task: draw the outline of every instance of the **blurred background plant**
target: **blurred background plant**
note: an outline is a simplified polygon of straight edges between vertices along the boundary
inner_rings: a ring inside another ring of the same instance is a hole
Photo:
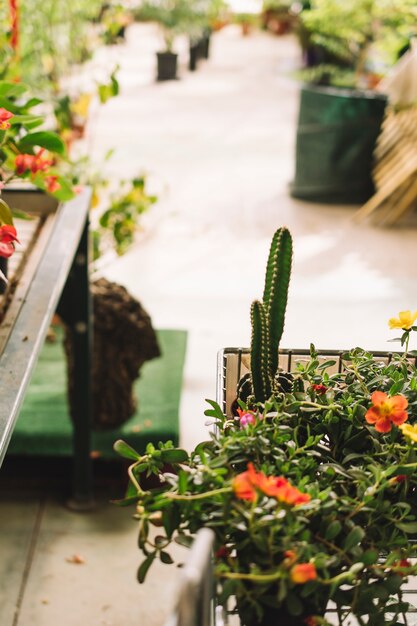
[[[157,201],[157,197],[148,193],[147,188],[147,180],[145,175],[141,175],[131,180],[121,181],[116,191],[110,195],[106,202],[106,209],[101,213],[98,224],[93,232],[94,254],[94,260],[96,260],[112,247],[118,255],[124,254],[134,242],[135,236],[140,229],[140,218]]]
[[[308,82],[360,88],[372,88],[378,80],[396,61],[409,44],[411,38],[417,34],[417,5],[415,0],[352,0],[348,3],[341,0],[311,0],[311,7],[300,12],[300,23],[298,34],[303,51],[306,65],[312,69],[303,72],[302,78]]]

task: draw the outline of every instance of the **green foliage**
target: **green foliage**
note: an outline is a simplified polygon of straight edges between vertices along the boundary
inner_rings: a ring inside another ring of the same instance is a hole
[[[68,74],[71,67],[89,58],[91,54],[91,40],[90,21],[98,14],[102,0],[48,0],[19,0],[20,22],[20,41],[18,58],[11,53],[6,54],[0,53],[0,74],[20,78],[32,88],[48,93],[56,88],[62,76]],[[2,23],[8,28],[8,15],[7,10]]]
[[[305,80],[314,80],[321,83],[336,84],[333,78],[344,84],[352,82],[352,71],[355,77],[352,86],[367,86],[366,75],[370,73],[383,73],[395,62],[400,51],[416,33],[417,6],[414,0],[353,0],[349,2],[342,0],[312,0],[310,9],[303,11],[300,16],[302,26],[300,34],[305,46],[312,47],[321,52],[322,62],[329,66],[324,73],[305,74]],[[339,77],[343,70],[351,74],[348,80]]]
[[[213,400],[205,414],[216,421],[210,440],[199,443],[191,454],[167,444],[148,445],[143,455],[118,442],[115,448],[134,461],[129,469],[129,485],[123,505],[135,503],[139,529],[139,547],[144,556],[137,575],[142,583],[156,558],[167,565],[173,561],[168,549],[173,542],[188,546],[199,529],[207,526],[215,531],[215,572],[218,601],[224,603],[233,596],[243,624],[259,624],[266,610],[279,607],[303,620],[318,615],[318,624],[327,624],[323,615],[329,600],[335,605],[337,623],[341,626],[353,615],[362,626],[392,626],[401,622],[409,604],[402,599],[409,576],[417,574],[417,543],[413,540],[417,531],[417,367],[408,353],[394,355],[389,363],[357,348],[343,355],[341,371],[334,372],[334,360],[322,361],[312,344],[309,357],[297,363],[285,387],[260,392],[267,400],[246,405],[240,399],[238,416],[226,416]],[[254,335],[251,358],[259,360],[257,387],[271,380],[265,373],[269,368],[268,311],[275,300],[286,301],[291,261],[291,237],[285,229],[278,230],[271,244],[263,302],[255,302],[251,309]],[[389,428],[377,429],[370,410],[381,399],[375,391],[387,393],[378,419],[390,418]],[[394,404],[407,402],[407,415],[392,414],[391,397],[400,393]],[[299,566],[309,567],[313,575],[303,583],[294,575]],[[415,430],[408,436],[396,425],[406,420]],[[279,329],[278,342],[284,322],[281,308]],[[151,476],[160,478],[156,483],[146,481]],[[150,533],[154,525],[160,534]]]
[[[171,51],[176,35],[188,34],[191,40],[198,40],[206,29],[218,18],[227,6],[224,0],[144,0],[135,14],[137,19],[144,20],[155,21],[161,26],[167,51]]]
[[[227,418],[213,401],[205,414],[216,419],[217,427],[210,440],[199,444],[190,455],[183,451],[173,450],[176,469],[164,467],[164,449],[151,446],[131,466],[130,475],[140,488],[127,490],[127,504],[134,493],[140,527],[140,546],[145,558],[139,569],[138,579],[143,582],[154,558],[169,564],[169,545],[176,542],[187,545],[200,527],[207,526],[215,531],[215,573],[221,602],[234,595],[244,623],[251,623],[269,607],[285,606],[294,615],[322,614],[329,599],[336,604],[340,625],[350,614],[367,624],[392,624],[407,607],[401,597],[409,575],[417,574],[417,565],[405,560],[417,557],[417,545],[409,540],[417,531],[417,504],[413,495],[417,486],[417,456],[415,448],[395,426],[389,434],[380,434],[363,419],[374,389],[389,391],[393,384],[401,382],[401,389],[409,403],[410,422],[417,423],[417,371],[412,361],[398,355],[387,365],[358,348],[344,356],[344,371],[333,374],[331,361],[320,365],[313,348],[310,360],[299,363],[290,392],[276,394],[267,406],[252,407],[257,420],[244,428],[238,418]],[[265,493],[260,482],[253,502],[239,497],[235,480],[247,470],[250,462],[265,476],[283,476],[312,499],[303,505],[291,506]],[[314,564],[318,577],[304,585],[292,581],[292,567],[306,563]],[[161,477],[156,487],[146,488],[145,477],[151,474]],[[153,541],[151,531],[154,525],[165,530]],[[326,385],[326,394],[317,395],[312,385]],[[300,392],[296,380],[302,380],[305,391]]]
[[[129,181],[121,181],[118,192],[111,195],[108,206],[101,215],[98,227],[95,232],[94,245],[95,243],[94,258],[97,259],[102,253],[110,241],[119,256],[124,254],[131,245],[140,226],[140,218],[157,200],[157,196],[149,195],[146,190],[146,176],[141,176]]]

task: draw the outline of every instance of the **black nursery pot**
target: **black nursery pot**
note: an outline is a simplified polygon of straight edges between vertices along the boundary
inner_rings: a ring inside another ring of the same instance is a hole
[[[177,78],[177,62],[178,56],[176,53],[168,52],[157,52],[157,81],[174,80]]]
[[[0,269],[7,278],[8,272],[8,258],[0,257]],[[6,290],[7,284],[4,280],[0,278],[0,294],[4,294]]]
[[[197,69],[197,65],[198,61],[201,57],[199,49],[199,43],[190,43],[189,50],[189,69],[190,71],[194,71]]]
[[[297,133],[295,178],[291,186],[291,196],[315,202],[350,204],[360,204],[367,201],[375,191],[372,175],[373,154],[384,116],[387,100],[385,96],[371,91],[360,91],[307,85],[302,88],[301,94]]]

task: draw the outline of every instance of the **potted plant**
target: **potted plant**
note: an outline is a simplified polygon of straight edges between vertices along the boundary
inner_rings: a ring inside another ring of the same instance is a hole
[[[348,3],[337,0],[312,0],[311,7],[300,13],[300,33],[304,54],[312,67],[300,74],[307,84],[302,87],[297,137],[295,179],[292,187],[293,197],[322,202],[363,203],[375,192],[372,177],[373,153],[386,108],[386,96],[373,90],[378,77],[395,61],[396,53],[404,44],[405,35],[415,31],[415,5],[407,0],[389,0],[383,3],[373,0],[354,0]]]
[[[174,41],[176,36],[187,32],[192,13],[189,3],[185,0],[145,0],[141,6],[137,14],[140,19],[154,21],[160,25],[165,46],[164,50],[157,52],[157,81],[172,80],[177,78],[177,65],[178,55],[173,50]]]
[[[277,0],[266,0],[263,2],[262,17],[262,24],[265,29],[277,35],[282,35],[291,31],[295,20],[295,14],[292,13],[291,6],[293,4],[291,1]]]
[[[332,362],[321,363],[313,345],[309,357],[288,374],[279,368],[278,350],[283,329],[292,258],[292,240],[287,228],[276,231],[269,254],[263,298],[251,306],[252,333],[249,376],[239,382],[235,415],[227,414],[213,401],[205,414],[213,419],[216,428],[190,454],[168,442],[149,446],[140,454],[119,440],[114,449],[133,462],[128,471],[130,480],[124,504],[135,503],[139,529],[139,546],[144,555],[137,577],[142,583],[153,562],[173,563],[168,547],[173,542],[188,546],[201,526],[211,527],[215,533],[214,569],[218,602],[238,612],[243,626],[328,626],[326,611],[332,603],[333,622],[342,625],[353,615],[361,626],[394,626],[407,611],[408,603],[402,595],[409,575],[417,573],[417,565],[409,559],[416,557],[417,547],[410,539],[417,533],[415,492],[417,484],[417,370],[408,348],[417,313],[403,312],[389,324],[402,330],[399,338],[406,351],[383,363],[359,348],[342,355],[342,370],[331,373]],[[157,536],[149,531],[156,526]]]

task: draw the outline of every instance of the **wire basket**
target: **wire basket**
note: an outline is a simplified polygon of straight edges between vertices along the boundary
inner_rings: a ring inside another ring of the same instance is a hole
[[[232,417],[232,407],[237,395],[237,387],[241,378],[250,371],[250,352],[248,348],[238,348],[229,347],[219,350],[217,364],[217,375],[216,398],[217,402],[227,417]],[[403,588],[403,600],[411,603],[404,621],[397,622],[398,626],[417,626],[417,577],[410,577],[407,586]],[[292,372],[296,370],[297,363],[308,362],[310,358],[310,351],[299,349],[280,349],[279,354],[279,366],[283,372]],[[341,372],[348,361],[346,357],[348,350],[320,350],[316,356],[320,364],[330,360],[335,364],[325,369],[330,374]],[[376,360],[389,364],[396,352],[382,352],[370,352]],[[337,624],[336,610],[330,604],[326,612],[326,619],[332,624]],[[224,622],[225,626],[236,626],[239,622],[236,615],[228,615],[226,611],[226,618]],[[353,617],[346,621],[346,626],[358,626],[357,620]],[[417,365],[417,358],[412,358],[413,363]]]
[[[228,347],[219,351],[217,365],[217,389],[216,398],[219,405],[227,416],[232,416],[231,407],[236,397],[237,386],[241,378],[250,371],[250,352],[248,348],[238,348]],[[298,363],[310,361],[310,351],[305,349],[280,349],[279,354],[279,367],[284,372],[294,372]],[[345,357],[349,352],[345,350],[320,350],[316,356],[320,364],[330,360],[336,363],[325,370],[330,374],[341,372],[344,368],[344,364],[349,360]],[[370,352],[375,359],[387,364],[391,362],[394,352],[381,352]],[[412,359],[416,364],[417,358]]]

